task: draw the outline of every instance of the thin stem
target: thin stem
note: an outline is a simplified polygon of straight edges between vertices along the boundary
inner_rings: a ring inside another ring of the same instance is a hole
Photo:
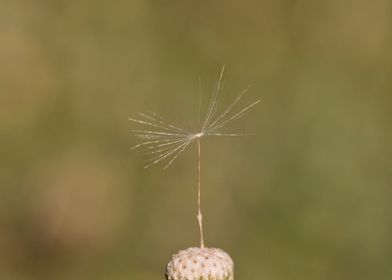
[[[200,248],[204,248],[204,242],[203,229],[202,222],[201,203],[201,153],[200,142],[200,138],[197,138],[198,156],[198,202],[197,200],[198,206],[198,212],[197,217],[200,233]]]

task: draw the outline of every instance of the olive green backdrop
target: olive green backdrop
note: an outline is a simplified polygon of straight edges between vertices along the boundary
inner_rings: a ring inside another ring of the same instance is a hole
[[[197,245],[196,200],[197,163],[195,146],[190,147],[169,169],[163,171],[161,166],[144,170],[145,158],[128,150],[138,142],[130,132],[136,125],[127,120],[138,112],[151,109],[191,130],[197,130],[200,78],[205,106],[223,64],[227,65],[223,103],[228,105],[249,83],[253,85],[243,104],[261,98],[262,102],[255,110],[232,126],[228,132],[255,132],[256,136],[237,138],[205,138],[202,143],[202,199],[207,245],[219,247],[229,252],[235,261],[236,279],[263,280],[348,280],[386,280],[392,278],[392,129],[392,2],[388,0],[296,0],[146,1],[0,0],[0,278],[8,280],[142,280],[163,279],[164,266],[177,250]]]

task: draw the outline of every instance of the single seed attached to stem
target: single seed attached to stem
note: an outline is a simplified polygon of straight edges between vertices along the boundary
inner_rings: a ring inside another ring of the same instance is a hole
[[[207,280],[211,279],[220,280],[233,280],[233,262],[228,254],[220,249],[205,247],[203,227],[203,218],[201,208],[201,138],[208,136],[243,136],[251,134],[237,133],[226,133],[223,129],[230,124],[242,117],[250,111],[261,101],[256,101],[233,112],[243,96],[248,90],[250,86],[243,90],[240,94],[223,112],[216,116],[222,93],[222,79],[225,66],[223,65],[218,82],[209,104],[203,122],[201,119],[201,98],[200,101],[199,115],[200,127],[197,133],[191,132],[167,120],[154,112],[140,113],[138,119],[130,118],[128,119],[144,127],[144,129],[133,130],[136,137],[142,139],[142,142],[132,147],[131,150],[142,150],[148,155],[152,155],[151,160],[144,166],[147,168],[166,160],[167,162],[164,169],[170,166],[187,148],[192,143],[197,142],[198,166],[197,201],[197,218],[200,235],[200,248],[193,247],[180,251],[174,256],[167,266],[165,277],[169,280]],[[206,260],[199,266],[195,260],[202,258]]]

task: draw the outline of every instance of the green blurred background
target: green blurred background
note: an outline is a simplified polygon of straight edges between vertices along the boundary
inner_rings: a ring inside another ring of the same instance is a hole
[[[203,140],[203,205],[207,245],[223,248],[231,254],[236,263],[236,279],[301,280],[312,279],[392,279],[392,129],[392,2],[388,0],[343,0],[147,1],[0,0],[0,279],[10,280],[163,279],[164,266],[175,251],[199,244],[196,215],[196,148],[192,147],[164,172],[161,167],[143,170],[144,158],[128,150],[138,142],[129,131],[138,127],[127,119],[148,108],[190,129],[197,129],[198,79],[202,79],[203,99],[207,100],[223,63],[227,65],[225,95],[226,104],[249,84],[254,84],[247,97],[248,103],[261,97],[263,101],[254,111],[231,127],[232,132],[247,131],[257,133],[254,137],[207,139]]]

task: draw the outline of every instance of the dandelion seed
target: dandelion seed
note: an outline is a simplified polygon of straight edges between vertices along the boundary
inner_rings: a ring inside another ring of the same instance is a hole
[[[200,234],[200,248],[204,248],[204,239],[202,222],[201,203],[201,189],[200,185],[201,179],[201,139],[208,136],[217,136],[238,137],[254,134],[240,133],[230,133],[222,132],[222,129],[226,127],[233,122],[241,118],[252,110],[261,100],[258,100],[244,107],[237,109],[236,113],[233,112],[245,94],[250,89],[250,85],[242,91],[232,103],[224,109],[222,113],[218,114],[218,105],[222,97],[223,77],[225,66],[223,66],[220,73],[216,88],[212,94],[210,100],[207,110],[203,119],[201,112],[201,97],[199,107],[199,119],[200,129],[196,132],[189,131],[151,111],[138,114],[139,118],[129,118],[129,120],[141,125],[141,129],[132,130],[135,136],[142,140],[142,142],[132,147],[131,150],[137,150],[142,152],[146,155],[153,156],[148,161],[144,168],[150,167],[165,161],[167,161],[163,168],[165,169],[172,165],[176,160],[193,142],[197,142],[198,160],[198,172],[197,217]],[[199,88],[201,84],[199,79]]]

